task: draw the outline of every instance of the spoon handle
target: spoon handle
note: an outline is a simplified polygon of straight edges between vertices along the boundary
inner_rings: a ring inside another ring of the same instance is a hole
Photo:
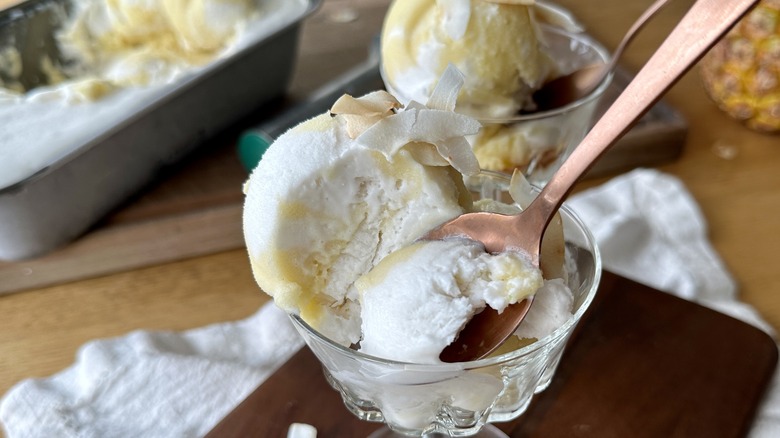
[[[599,157],[623,135],[660,97],[667,90],[723,35],[759,0],[698,0],[691,8],[631,82],[557,171],[525,212],[537,215],[536,220],[544,229],[574,185]]]

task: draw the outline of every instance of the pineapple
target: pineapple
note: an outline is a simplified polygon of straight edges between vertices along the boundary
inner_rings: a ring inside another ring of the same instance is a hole
[[[702,59],[699,70],[701,79],[708,94],[719,107],[733,117],[744,122],[751,129],[768,132],[780,132],[780,0],[762,0]]]

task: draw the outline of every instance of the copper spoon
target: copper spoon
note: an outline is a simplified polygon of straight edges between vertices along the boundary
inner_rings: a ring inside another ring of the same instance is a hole
[[[627,46],[644,26],[669,0],[656,0],[632,25],[614,52],[609,62],[592,64],[568,74],[558,77],[547,82],[537,91],[533,93],[532,99],[536,106],[535,112],[546,111],[565,106],[587,96],[593,92],[615,68],[619,59]]]
[[[538,267],[542,238],[548,224],[578,180],[605,151],[612,145],[724,34],[759,0],[698,0],[621,94],[526,209],[515,215],[504,215],[481,212],[464,214],[428,233],[423,239],[438,240],[450,237],[466,237],[483,243],[487,252],[497,253],[510,249],[525,251]],[[440,359],[446,362],[459,362],[484,358],[515,332],[526,313],[529,306],[519,303],[510,306],[500,314],[488,309],[475,315],[459,334],[457,339],[441,353]]]

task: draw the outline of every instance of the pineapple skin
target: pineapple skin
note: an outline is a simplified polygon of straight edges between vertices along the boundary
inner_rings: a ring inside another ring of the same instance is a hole
[[[780,132],[780,0],[763,0],[702,58],[699,70],[703,85],[709,96],[720,108],[732,117],[743,122],[750,128],[758,131],[776,133]]]

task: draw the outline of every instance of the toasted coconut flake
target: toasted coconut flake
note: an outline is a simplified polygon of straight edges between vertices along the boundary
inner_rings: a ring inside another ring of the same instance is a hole
[[[455,137],[435,144],[440,155],[446,159],[456,170],[465,175],[475,175],[480,172],[479,164],[468,141],[463,137]]]
[[[423,142],[437,145],[452,138],[475,134],[480,129],[480,124],[473,118],[455,112],[427,109],[407,109],[392,116],[382,119],[366,130],[357,138],[358,142],[366,147],[380,151],[389,158],[408,143],[415,142]]]
[[[404,110],[395,112],[401,106],[395,98],[385,92],[375,92],[358,99],[348,96],[342,96],[333,106],[330,112],[345,118],[348,135],[364,147],[380,151],[389,159],[401,149],[405,147],[417,161],[425,165],[442,166],[448,164],[465,175],[472,175],[479,172],[478,162],[465,136],[476,134],[482,126],[475,118],[454,112],[459,91],[464,81],[463,75],[453,66],[448,66],[426,106],[414,101],[410,102]]]
[[[380,90],[365,95],[359,98],[355,98],[346,94],[340,97],[333,105],[330,111],[332,115],[339,115],[343,117],[346,123],[346,130],[350,138],[354,139],[382,119],[394,114],[396,110],[402,107],[399,101],[386,91]]]
[[[416,161],[426,166],[434,166],[441,167],[450,165],[448,161],[440,154],[436,146],[430,143],[420,142],[413,142],[406,145],[405,147]]]

